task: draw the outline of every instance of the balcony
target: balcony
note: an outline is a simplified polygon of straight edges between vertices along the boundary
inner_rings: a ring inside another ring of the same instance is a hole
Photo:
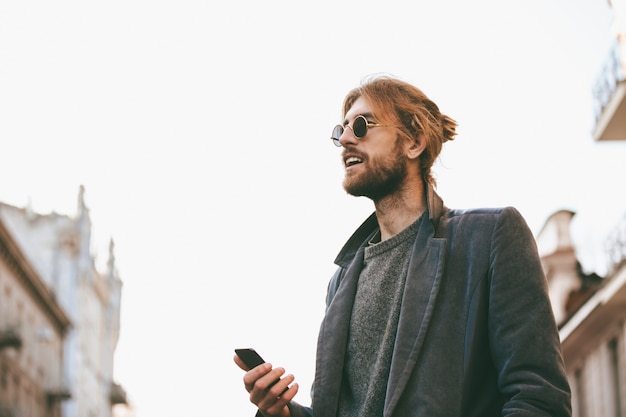
[[[127,402],[126,393],[124,389],[121,385],[114,383],[113,383],[111,387],[110,400],[112,405],[119,404],[127,404]]]
[[[593,93],[595,120],[595,125],[593,133],[594,141],[608,141],[621,140],[626,141],[626,39],[617,37],[612,46],[601,73],[593,89]]]
[[[560,333],[564,357],[567,363],[568,357],[578,357],[577,352],[586,352],[608,333],[612,326],[626,320],[626,215],[623,220],[619,222],[614,231],[607,241],[607,247],[610,259],[610,270],[606,277],[597,283],[592,289],[592,297],[587,297],[568,320],[560,328]]]
[[[49,407],[60,402],[68,400],[71,398],[71,393],[69,389],[65,387],[57,387],[53,388],[46,389],[46,396],[47,402]]]
[[[0,330],[0,350],[4,348],[12,347],[16,349],[20,349],[22,344],[22,340],[19,334],[15,329],[8,329]]]

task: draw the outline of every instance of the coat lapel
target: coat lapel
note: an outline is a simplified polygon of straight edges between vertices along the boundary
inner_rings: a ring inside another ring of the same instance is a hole
[[[336,415],[346,348],[353,305],[360,271],[362,267],[365,249],[361,248],[356,253],[354,261],[346,273],[332,301],[327,308],[326,314],[322,324],[317,346],[316,371],[315,383],[313,391],[313,408],[315,415],[324,416],[332,416]]]
[[[434,238],[434,228],[432,223],[424,219],[414,246],[407,277],[400,314],[397,333],[386,396],[385,416],[391,416],[416,365],[436,301],[443,273],[445,254],[445,239]]]

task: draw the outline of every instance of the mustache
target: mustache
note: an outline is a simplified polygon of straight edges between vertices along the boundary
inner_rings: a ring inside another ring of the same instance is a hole
[[[349,154],[349,156],[353,156],[361,159],[365,159],[366,155],[352,147],[344,147],[344,149],[342,153],[342,159],[345,159]]]

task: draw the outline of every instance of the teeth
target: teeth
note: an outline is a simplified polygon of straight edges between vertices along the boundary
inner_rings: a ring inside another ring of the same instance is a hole
[[[360,158],[354,157],[350,157],[346,159],[345,164],[348,166],[359,163],[363,162],[362,161]]]

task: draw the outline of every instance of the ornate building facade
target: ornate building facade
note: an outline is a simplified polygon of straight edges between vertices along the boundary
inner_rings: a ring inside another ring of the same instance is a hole
[[[626,250],[622,254],[620,260],[614,264],[609,274],[603,278],[595,274],[583,274],[570,234],[570,223],[575,213],[563,210],[550,216],[537,238],[543,266],[548,282],[552,305],[559,328],[565,365],[572,392],[573,417],[626,417]],[[626,221],[616,230],[626,239]],[[620,245],[626,244],[624,239]]]
[[[111,242],[106,270],[101,273],[97,271],[91,249],[91,220],[84,199],[84,190],[81,186],[76,217],[71,217],[54,213],[47,215],[36,214],[27,208],[20,208],[0,203],[0,417],[111,417],[113,405],[126,402],[125,392],[113,379],[113,360],[120,329],[120,307],[122,283],[117,271]]]

